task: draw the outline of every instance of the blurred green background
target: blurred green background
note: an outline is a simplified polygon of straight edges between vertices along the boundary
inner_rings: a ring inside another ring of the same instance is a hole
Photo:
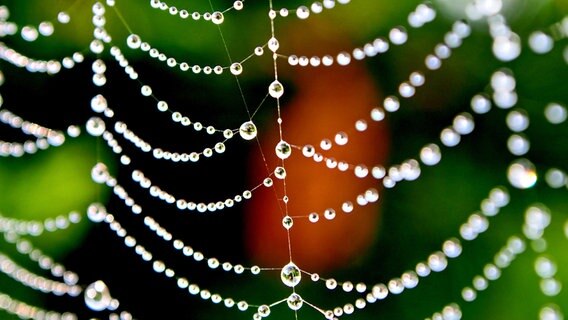
[[[532,117],[527,133],[532,143],[527,157],[537,165],[539,177],[536,187],[521,192],[510,187],[512,203],[490,222],[490,230],[472,242],[462,242],[465,252],[442,273],[425,278],[416,289],[409,290],[344,318],[363,319],[423,319],[452,302],[461,302],[461,289],[490,262],[511,235],[521,235],[525,210],[532,203],[544,203],[552,211],[552,223],[545,235],[549,245],[546,254],[558,264],[557,280],[568,282],[568,245],[563,225],[568,219],[567,188],[549,189],[542,176],[549,166],[568,171],[568,124],[552,125],[544,119],[543,109],[551,101],[568,105],[568,63],[563,56],[568,44],[567,35],[555,42],[554,50],[543,56],[529,50],[526,39],[533,30],[547,30],[568,15],[568,0],[507,0],[505,13],[512,29],[522,37],[523,53],[517,60],[504,64],[493,57],[486,24],[473,23],[473,33],[438,72],[427,72],[427,82],[412,99],[404,100],[402,109],[387,119],[391,137],[390,164],[415,156],[422,145],[438,140],[439,131],[450,124],[455,113],[468,110],[471,96],[487,90],[491,74],[502,66],[514,71],[520,104]],[[498,109],[476,119],[476,130],[454,149],[444,148],[442,164],[434,168],[423,168],[420,180],[383,191],[378,240],[359,260],[327,276],[375,284],[398,276],[438,249],[446,238],[459,236],[458,229],[494,185],[507,185],[506,168],[513,159],[506,148],[505,110]],[[0,213],[21,219],[43,219],[76,210],[83,212],[91,201],[104,201],[140,239],[184,274],[214,291],[252,301],[276,301],[291,294],[289,288],[283,287],[276,272],[263,274],[260,278],[234,276],[200,267],[169,252],[146,231],[106,189],[90,182],[90,169],[98,160],[107,163],[123,183],[128,184],[128,170],[122,172],[102,141],[83,136],[57,148],[16,159],[0,158]],[[34,239],[34,243],[80,275],[83,284],[102,279],[110,286],[112,294],[139,319],[250,319],[253,312],[240,313],[189,296],[135,257],[103,226],[94,226],[85,220],[76,228]],[[132,64],[138,69],[143,82],[151,83],[156,92],[183,111],[220,127],[238,127],[246,115],[233,77],[194,75],[169,68],[139,51],[127,50],[124,39],[129,34],[114,11],[107,10],[107,29]],[[54,76],[31,74],[0,60],[6,82],[0,89],[6,108],[32,121],[63,130],[70,124],[84,124],[90,116],[89,100],[99,90],[91,85],[90,64],[95,56],[86,53],[86,62],[77,68]],[[168,55],[195,63],[227,64],[228,60],[217,27],[208,22],[179,19],[149,7],[149,1],[120,1],[116,4],[132,31]],[[315,35],[312,46],[318,47],[318,35],[327,40],[340,36],[354,47],[386,33],[395,25],[407,25],[407,15],[420,1],[355,1],[302,22],[294,17],[276,20],[276,30],[308,30]],[[555,303],[568,313],[568,294],[565,287],[557,297],[545,297],[540,291],[533,260],[539,255],[528,249],[473,303],[460,303],[465,319],[536,319],[543,304]],[[85,52],[92,36],[91,1],[2,1],[10,10],[10,19],[21,26],[54,19],[58,11],[69,9],[72,19],[68,26],[57,25],[54,36],[29,43],[14,35],[0,39],[7,45],[36,58],[61,57],[77,50]],[[234,208],[234,214],[192,217],[180,214],[132,186],[128,191],[143,203],[148,215],[163,217],[160,222],[210,255],[247,264],[247,255],[242,246],[242,209]],[[219,194],[226,194],[247,184],[245,153],[257,150],[239,141],[225,156],[192,166],[156,164],[149,156],[120,143],[133,154],[135,166],[151,174],[175,193],[217,199],[192,182],[207,178],[220,181]],[[409,43],[364,62],[381,92],[391,95],[410,72],[423,68],[424,59],[443,38],[455,19],[464,17],[458,9],[465,1],[433,1],[439,13],[434,22],[420,29],[409,29]],[[199,137],[171,125],[167,114],[156,115],[152,104],[138,96],[138,84],[130,82],[106,51],[108,85],[101,90],[113,100],[118,119],[126,119],[153,144],[176,148],[202,142]],[[249,1],[242,12],[228,11],[220,28],[235,61],[245,57],[270,37],[267,1]],[[0,274],[0,291],[26,302],[59,310],[72,310],[84,318],[95,316],[84,309],[81,301],[39,294]],[[246,64],[240,80],[246,100],[255,107],[261,101],[273,76],[271,60],[267,54]],[[330,293],[322,285],[304,281],[296,290],[306,299],[324,309],[356,300],[354,294]],[[209,1],[171,1],[167,3],[193,11],[211,10]],[[18,256],[9,244],[1,243],[0,250],[34,271],[37,267]],[[283,305],[273,308],[271,319],[294,319],[293,313]],[[319,319],[317,313],[305,305],[298,314],[298,319]],[[24,139],[5,127],[0,129],[2,141]],[[269,121],[275,111],[270,104],[262,108],[258,119]],[[273,1],[275,7],[295,8],[304,1]],[[228,8],[233,2],[211,0],[216,9]],[[280,50],[286,53],[286,39],[294,39],[295,34],[284,34]],[[1,312],[0,319],[16,319]]]

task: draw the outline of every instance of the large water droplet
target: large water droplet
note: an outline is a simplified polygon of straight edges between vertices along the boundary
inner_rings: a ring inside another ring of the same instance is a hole
[[[277,80],[274,80],[269,86],[269,93],[271,97],[275,98],[279,98],[283,95],[284,91],[284,88],[282,84]]]
[[[281,279],[284,284],[289,287],[294,287],[300,283],[301,279],[301,272],[300,270],[295,264],[291,262],[282,268],[281,275]]]
[[[301,308],[303,304],[303,300],[300,295],[294,293],[290,295],[287,300],[287,303],[290,309],[295,311],[300,309]]]
[[[290,145],[285,141],[283,141],[281,140],[276,146],[275,151],[278,158],[283,159],[287,159],[291,154],[292,150]]]
[[[520,38],[516,33],[511,33],[508,35],[498,36],[494,38],[493,47],[493,53],[499,60],[504,61],[511,61],[515,59],[520,55],[521,51],[521,44]]]
[[[239,133],[242,138],[246,140],[250,140],[254,139],[257,135],[257,129],[255,125],[252,121],[247,121],[240,126]]]
[[[509,166],[508,171],[508,179],[512,186],[521,189],[525,189],[530,188],[535,185],[537,179],[537,175],[535,167],[529,160],[525,159],[520,159],[515,161]]]
[[[85,304],[92,310],[97,311],[101,311],[107,309],[111,305],[112,299],[109,292],[108,288],[104,282],[100,281],[96,281],[88,286],[84,292],[84,296]]]
[[[218,25],[222,24],[224,20],[224,16],[222,12],[216,11],[217,12],[213,12],[211,16],[211,20],[214,24]]]

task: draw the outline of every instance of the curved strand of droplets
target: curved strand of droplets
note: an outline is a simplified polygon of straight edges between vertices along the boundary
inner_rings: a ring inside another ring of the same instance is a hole
[[[233,10],[239,11],[243,10],[245,0],[237,0],[233,2],[233,5],[221,11],[207,12],[202,12],[194,11],[190,13],[189,10],[184,9],[180,9],[175,6],[169,5],[165,1],[157,0],[150,0],[150,5],[153,9],[157,9],[163,11],[167,11],[170,15],[174,16],[178,16],[184,20],[190,18],[195,21],[202,19],[206,21],[209,21],[217,25],[223,24],[224,20],[224,13]]]
[[[123,239],[125,246],[133,251],[142,261],[151,262],[154,273],[163,274],[166,278],[175,279],[177,285],[180,289],[187,290],[188,295],[201,297],[201,299],[209,301],[214,304],[218,304],[223,303],[224,306],[230,309],[236,306],[238,310],[243,312],[248,310],[248,308],[254,306],[243,300],[236,302],[231,298],[223,298],[219,293],[213,293],[209,290],[201,288],[198,284],[192,283],[186,278],[177,275],[176,271],[168,267],[163,261],[155,259],[152,253],[142,246],[138,242],[133,236],[128,235],[126,229],[122,227],[115,217],[104,209],[98,211],[96,218],[90,217],[94,222],[103,222],[121,239]]]

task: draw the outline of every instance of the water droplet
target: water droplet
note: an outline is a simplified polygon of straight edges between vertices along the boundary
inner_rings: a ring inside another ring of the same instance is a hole
[[[97,223],[103,221],[107,215],[106,208],[100,203],[93,203],[88,207],[87,211],[87,215],[90,220]]]
[[[132,49],[136,49],[140,48],[142,42],[139,36],[135,34],[130,34],[127,38],[127,43],[128,47]]]
[[[388,282],[388,287],[389,291],[393,294],[399,294],[403,292],[405,288],[403,284],[401,279],[398,278],[394,278]]]
[[[36,28],[32,26],[24,26],[21,31],[21,35],[24,40],[29,41],[31,42],[36,40],[38,38],[39,34]]]
[[[271,187],[273,184],[273,180],[270,178],[265,178],[263,182],[264,186],[267,187]]]
[[[291,261],[290,263],[283,267],[281,273],[281,279],[284,284],[289,287],[294,287],[300,283],[301,279],[301,273],[300,269],[293,263]]]
[[[443,251],[446,256],[450,258],[454,258],[458,257],[461,253],[462,252],[462,248],[460,243],[458,239],[453,238],[448,240],[443,243]]]
[[[388,96],[390,97],[385,98],[383,104],[385,110],[389,112],[396,112],[400,107],[400,103],[397,97],[393,96]]]
[[[538,275],[542,278],[549,278],[553,277],[556,273],[557,271],[557,267],[555,263],[548,258],[546,257],[541,256],[536,259],[535,264],[535,270]]]
[[[344,132],[340,132],[335,135],[335,139],[334,139],[337,145],[344,145],[348,143],[348,135]]]
[[[407,41],[408,37],[407,33],[405,28],[401,26],[394,28],[390,30],[389,34],[389,38],[392,43],[396,45],[401,45],[405,43]]]
[[[555,168],[551,168],[546,172],[545,176],[545,180],[550,187],[553,188],[560,188],[565,186],[567,182],[567,180],[566,173],[561,170]]]
[[[242,73],[243,69],[241,64],[239,63],[232,63],[230,67],[230,72],[234,75],[240,75]]]
[[[255,125],[252,121],[247,121],[240,126],[239,133],[242,138],[246,140],[250,140],[254,139],[257,135],[257,129]]]
[[[489,98],[488,98],[486,94],[477,94],[472,98],[471,103],[471,107],[474,112],[479,114],[483,114],[488,112],[491,108],[491,102]]]
[[[553,49],[554,41],[551,36],[548,35],[541,31],[536,31],[531,34],[528,41],[529,45],[534,52],[538,54],[542,54],[550,52]]]
[[[568,113],[565,107],[559,104],[555,103],[551,103],[546,106],[544,113],[547,120],[552,124],[559,124],[565,122],[568,117]]]
[[[558,306],[552,304],[544,307],[540,310],[539,316],[539,320],[562,320],[564,319],[563,315]]]
[[[270,307],[267,305],[262,305],[260,306],[259,306],[257,311],[260,316],[264,318],[264,317],[268,317],[270,315],[271,311]]]
[[[94,182],[98,183],[102,183],[106,182],[109,177],[107,166],[102,163],[98,163],[92,168],[91,172],[91,176]]]
[[[474,130],[475,126],[475,124],[472,116],[468,113],[464,112],[465,113],[461,113],[454,118],[453,123],[453,127],[456,132],[462,135],[466,135],[470,133]]]
[[[507,35],[501,35],[494,38],[493,46],[492,47],[495,57],[502,61],[511,61],[515,59],[520,55],[521,51],[521,42],[520,37],[516,34],[511,32]]]
[[[222,12],[217,11],[211,14],[211,20],[214,24],[218,25],[222,24],[224,20],[224,16]]]
[[[288,216],[285,216],[282,221],[282,224],[284,228],[288,230],[292,228],[294,222],[292,217]]]
[[[284,88],[282,84],[277,80],[274,80],[270,85],[268,90],[271,97],[278,99],[279,98],[283,95],[284,91]]]
[[[297,8],[296,13],[296,14],[298,18],[304,20],[302,19],[306,19],[309,17],[310,13],[309,9],[305,6],[301,6]]]
[[[300,295],[296,294],[298,293],[294,293],[290,295],[287,300],[287,303],[290,309],[295,311],[299,310],[302,306],[303,304],[303,300]]]
[[[509,138],[507,142],[507,146],[509,150],[513,155],[520,156],[525,154],[529,151],[530,147],[530,143],[527,138],[523,135],[514,134],[509,137]]]
[[[533,187],[537,181],[537,175],[535,167],[529,160],[525,159],[520,159],[515,161],[509,166],[508,171],[508,179],[512,186],[521,189],[525,189]]]
[[[96,281],[87,287],[84,292],[84,301],[88,308],[95,311],[101,311],[107,309],[111,305],[112,299],[109,292],[108,288],[104,282],[100,281]]]
[[[428,262],[427,262],[430,269],[435,272],[440,272],[444,270],[447,266],[448,263],[445,255],[441,252],[436,252],[428,257]]]
[[[527,129],[529,125],[529,119],[528,115],[524,110],[520,109],[519,110],[515,110],[510,112],[507,116],[506,120],[508,128],[511,130],[515,132],[519,132],[523,131]]]
[[[342,52],[337,55],[337,63],[342,66],[344,66],[348,65],[351,61],[351,57],[349,53],[345,52]]]
[[[91,99],[91,107],[94,112],[101,113],[105,111],[108,106],[107,102],[105,98],[105,97],[100,94],[99,94]]]
[[[279,41],[275,37],[271,37],[273,38],[270,38],[267,44],[268,47],[272,52],[276,52],[279,48]]]
[[[87,121],[86,125],[86,129],[89,134],[93,136],[101,136],[105,130],[106,128],[104,121],[101,118],[97,117],[92,117]]]
[[[440,138],[443,144],[448,147],[453,147],[459,144],[461,140],[461,136],[452,128],[444,128],[441,133]]]
[[[278,158],[283,159],[283,160],[288,158],[291,154],[292,150],[290,145],[285,141],[282,140],[276,145],[275,150],[276,154]]]
[[[549,278],[551,279],[542,279],[540,283],[541,290],[545,295],[550,296],[555,296],[559,294],[562,288],[562,284],[557,280],[553,278]]]
[[[438,164],[441,159],[441,151],[439,147],[435,144],[429,144],[427,145],[421,149],[420,156],[421,160],[425,165],[432,166]]]
[[[403,274],[401,278],[403,284],[405,288],[410,289],[415,288],[418,284],[419,280],[418,276],[415,272],[411,271],[408,271]]]

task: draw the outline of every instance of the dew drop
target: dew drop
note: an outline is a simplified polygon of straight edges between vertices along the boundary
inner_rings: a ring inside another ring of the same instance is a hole
[[[301,6],[297,8],[296,13],[296,14],[298,18],[304,20],[302,19],[306,19],[309,17],[310,13],[309,9],[305,6]]]
[[[264,318],[264,317],[268,317],[270,315],[271,311],[270,307],[267,305],[262,305],[260,306],[259,306],[257,311],[260,316]]]
[[[246,140],[251,140],[257,137],[257,129],[255,125],[252,121],[247,121],[240,126],[239,133],[242,138]]]
[[[90,220],[94,222],[101,222],[106,218],[107,214],[105,207],[100,203],[93,203],[88,207],[87,211],[87,215]]]
[[[135,34],[130,34],[127,38],[127,43],[128,47],[132,49],[136,49],[140,48],[142,42],[139,36]]]
[[[537,31],[532,33],[529,37],[529,45],[534,52],[538,54],[544,54],[549,52],[553,49],[554,41],[552,37],[540,31]]]
[[[303,303],[301,296],[296,293],[292,293],[287,299],[287,303],[290,309],[296,311],[298,310],[302,307]]]
[[[279,179],[285,179],[286,177],[286,172],[285,168],[278,166],[280,167],[276,167],[274,171],[275,177]]]
[[[86,125],[86,129],[89,134],[93,136],[101,136],[105,130],[106,128],[104,121],[101,118],[97,117],[92,117],[87,121]]]
[[[533,187],[537,181],[537,175],[535,166],[529,160],[525,159],[520,159],[515,161],[509,166],[508,171],[508,179],[512,186],[521,189],[527,189]]]
[[[422,162],[426,165],[431,166],[435,165],[439,163],[441,159],[441,151],[439,147],[435,144],[429,144],[422,148],[420,154],[420,158]]]
[[[462,135],[466,135],[470,133],[474,130],[475,126],[473,118],[469,113],[463,112],[465,113],[461,113],[454,118],[453,123],[453,127],[456,132]]]
[[[546,106],[544,113],[547,120],[552,124],[559,124],[565,122],[568,117],[568,113],[565,107],[559,104],[555,103],[551,103]]]
[[[103,112],[108,108],[107,101],[104,96],[103,96],[99,94],[92,98],[91,103],[91,107],[94,112],[101,113]]]
[[[529,151],[530,147],[530,143],[524,135],[514,134],[509,137],[507,144],[508,149],[511,153],[512,154],[517,156],[521,156],[525,154]]]
[[[494,53],[495,57],[502,61],[511,61],[515,59],[520,55],[521,51],[521,42],[520,37],[516,34],[511,32],[509,35],[502,35],[495,37],[492,48]]]
[[[232,63],[230,67],[230,72],[234,75],[240,75],[242,73],[243,69],[241,64],[239,63]]]
[[[96,311],[101,311],[107,309],[111,305],[112,299],[109,292],[108,288],[104,282],[100,281],[96,281],[88,286],[85,290],[84,295],[84,299],[85,303],[89,309]]]
[[[211,14],[211,20],[214,24],[218,25],[222,24],[224,20],[224,16],[222,12],[217,11]]]
[[[285,216],[282,221],[282,224],[285,229],[290,230],[293,226],[293,222],[294,224],[293,218],[289,216]]]
[[[529,125],[529,118],[527,114],[524,110],[516,110],[512,111],[508,114],[506,119],[507,125],[509,129],[515,132],[519,132],[523,131],[527,129]]]
[[[275,37],[271,37],[273,38],[270,38],[267,44],[269,49],[273,52],[276,52],[279,48],[279,41]]]
[[[491,102],[487,96],[488,95],[482,94],[477,94],[472,98],[471,103],[471,107],[474,112],[478,114],[483,114],[488,112],[491,108]]]
[[[401,26],[392,29],[389,33],[389,38],[392,43],[396,45],[401,45],[405,43],[407,41],[408,37],[407,33],[405,28]]]
[[[282,140],[276,145],[275,150],[276,154],[278,158],[283,159],[283,160],[288,158],[291,154],[292,150],[290,144],[289,144],[285,141]]]
[[[271,97],[278,99],[279,98],[283,95],[284,91],[284,88],[282,84],[277,80],[275,80],[269,85],[269,89],[268,91]]]
[[[301,273],[300,269],[293,263],[291,261],[290,263],[283,267],[281,273],[281,279],[284,284],[289,287],[294,287],[300,283],[301,279]]]

